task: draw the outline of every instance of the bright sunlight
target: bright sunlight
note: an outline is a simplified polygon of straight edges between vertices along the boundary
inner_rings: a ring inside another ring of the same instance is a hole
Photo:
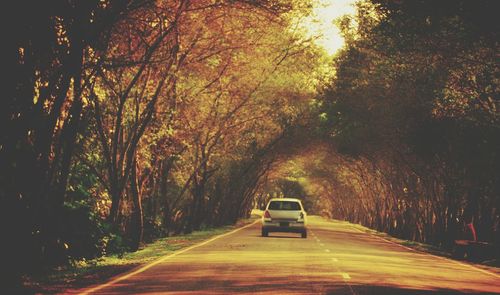
[[[335,26],[334,21],[339,18],[345,15],[353,15],[355,12],[355,0],[320,0],[315,3],[312,15],[305,21],[303,25],[310,37],[317,37],[316,43],[324,48],[328,54],[333,55],[340,49],[344,46],[344,40],[341,35],[339,29]]]

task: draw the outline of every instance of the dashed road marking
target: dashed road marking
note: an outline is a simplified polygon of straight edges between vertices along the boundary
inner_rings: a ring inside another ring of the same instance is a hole
[[[340,274],[342,278],[345,285],[349,288],[351,295],[357,295],[356,291],[354,289],[349,282],[349,281],[351,278],[349,274],[347,273],[341,272],[339,266],[338,268],[338,264],[334,264],[335,269],[337,270],[337,274]],[[318,243],[321,241],[316,237],[317,236],[313,233],[312,233]],[[332,262],[338,262],[338,259],[336,258],[331,258],[332,260]],[[325,252],[329,253],[330,251],[329,249],[325,249]],[[319,245],[324,246],[323,242]]]

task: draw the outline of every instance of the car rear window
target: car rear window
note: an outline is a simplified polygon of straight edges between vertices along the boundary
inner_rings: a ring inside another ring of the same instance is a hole
[[[268,209],[271,210],[301,210],[300,205],[298,202],[290,201],[272,201],[269,205]]]

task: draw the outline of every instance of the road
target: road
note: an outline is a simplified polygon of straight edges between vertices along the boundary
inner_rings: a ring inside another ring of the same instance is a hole
[[[302,294],[459,294],[463,293],[476,294],[500,294],[500,276],[495,273],[476,268],[467,264],[418,252],[362,232],[348,223],[327,221],[319,217],[310,216],[309,221],[309,237],[303,240],[298,234],[272,233],[266,238],[260,237],[260,224],[257,223],[176,253],[128,274],[114,279],[106,284],[83,290],[83,294]]]

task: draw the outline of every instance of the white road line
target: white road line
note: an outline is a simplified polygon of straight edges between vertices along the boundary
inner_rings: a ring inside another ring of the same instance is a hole
[[[438,258],[445,261],[454,263],[477,271],[494,277],[496,278],[500,278],[500,275],[490,271],[482,269],[478,267],[465,263],[444,257],[425,252],[410,248],[395,242],[386,239],[360,230],[356,228],[351,226],[354,230],[358,231],[358,232],[367,234],[372,237],[379,239],[388,243],[393,244],[408,250],[414,252],[431,256]]]
[[[343,279],[344,284],[348,287],[352,295],[357,295],[357,293],[356,292],[348,281],[350,278],[350,277],[348,273],[341,272],[339,266],[338,268],[338,264],[334,264],[334,266],[337,271],[337,273],[340,273]],[[333,263],[334,262],[338,262],[338,259],[336,258],[332,258]],[[329,249],[325,249],[325,252],[330,252],[330,250]],[[316,240],[319,242],[319,239]]]
[[[86,289],[79,293],[81,295],[91,294],[92,293],[113,285],[119,282],[129,278],[135,275],[143,272],[150,268],[167,260],[191,250],[202,246],[212,242],[218,239],[235,233],[241,230],[252,226],[258,222],[260,222],[260,218],[254,222],[245,226],[236,229],[230,232],[219,235],[198,244],[193,245],[184,249],[162,257],[152,262],[147,264],[136,270],[118,277],[106,283],[90,288]]]

